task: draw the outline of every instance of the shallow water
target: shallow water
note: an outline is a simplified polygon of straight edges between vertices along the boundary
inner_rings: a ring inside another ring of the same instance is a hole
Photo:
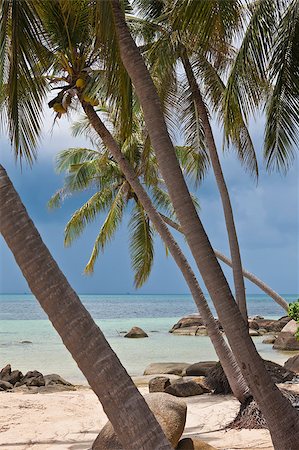
[[[112,296],[96,295],[81,295],[81,299],[94,318],[123,364],[131,375],[140,375],[150,362],[167,361],[195,362],[201,360],[212,360],[217,358],[208,337],[196,336],[175,336],[168,332],[175,322],[184,315],[196,312],[191,296],[139,295]],[[78,383],[83,383],[85,379],[64,347],[60,339],[33,296],[29,295],[0,295],[0,367],[10,362],[14,368],[18,368],[24,372],[35,369],[45,373],[58,373],[71,381]],[[262,315],[266,317],[277,318],[285,314],[283,310],[271,300],[264,296],[248,296],[249,315]],[[256,337],[254,341],[258,350],[264,358],[283,362],[289,357],[289,353],[274,351],[271,345],[262,344],[262,337]],[[125,339],[120,332],[129,330],[134,325],[140,326],[149,334],[149,338],[143,339]],[[294,301],[298,296],[289,295],[284,297],[289,301]],[[21,344],[25,340],[31,341],[33,344]]]

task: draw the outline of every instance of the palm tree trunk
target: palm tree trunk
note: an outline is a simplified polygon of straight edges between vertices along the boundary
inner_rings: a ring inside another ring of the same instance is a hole
[[[118,0],[110,0],[112,8],[122,61],[131,78],[143,110],[146,126],[155,151],[161,173],[166,185],[177,216],[192,253],[214,305],[227,337],[232,350],[245,379],[249,386],[251,391],[266,419],[276,450],[297,450],[299,438],[299,413],[293,408],[291,404],[280,392],[273,382],[264,365],[248,333],[248,329],[241,315],[201,222],[196,211],[176,157],[173,145],[169,136],[163,114],[159,97],[142,57],[132,37],[126,24],[124,14]]]
[[[41,238],[4,169],[0,165],[0,231],[13,254],[31,290],[48,316],[54,327],[102,404],[105,412],[112,423],[116,433],[124,448],[128,450],[152,449],[170,450],[171,447],[162,430],[146,403],[103,335],[55,262]]]
[[[242,267],[243,276],[245,277],[261,289],[279,305],[286,311],[288,311],[288,304],[286,300],[265,283],[261,280],[255,275],[243,268]],[[166,223],[173,228],[178,231],[182,233],[181,227],[174,221],[168,217],[161,213],[160,214],[165,223]],[[216,249],[214,248],[214,252],[217,259],[225,263],[230,267],[232,267],[232,261],[227,257]]]
[[[222,203],[229,242],[232,263],[235,292],[236,301],[238,305],[243,318],[246,324],[248,320],[244,280],[242,270],[242,266],[239,245],[234,220],[232,207],[229,194],[218,155],[216,146],[212,130],[206,108],[189,60],[185,53],[181,58],[189,84],[198,114],[202,122],[206,144],[208,149],[213,170],[220,195]]]
[[[153,205],[151,200],[141,184],[138,177],[130,164],[121,151],[117,143],[91,105],[82,101],[83,108],[91,124],[111,154],[134,191],[152,223],[172,255],[174,259],[181,271],[188,286],[201,316],[206,326],[207,331],[227,377],[233,393],[238,400],[242,403],[249,397],[249,389],[244,379],[233,354],[226,343],[212,314],[203,293],[189,264],[160,215]]]

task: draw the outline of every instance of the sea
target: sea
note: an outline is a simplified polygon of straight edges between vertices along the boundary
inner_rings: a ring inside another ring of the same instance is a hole
[[[177,336],[168,332],[181,317],[198,312],[190,295],[109,295],[87,294],[79,297],[105,335],[109,343],[130,375],[135,376],[141,375],[148,364],[155,362],[193,362],[218,359],[207,336]],[[13,369],[19,369],[24,373],[30,370],[37,370],[43,373],[57,373],[75,384],[86,384],[86,380],[63,345],[58,335],[33,295],[27,294],[0,294],[0,368],[10,363]],[[277,318],[286,315],[285,311],[270,298],[264,294],[247,295],[249,316],[257,315],[267,318]],[[262,343],[263,337],[254,337],[254,342],[258,351],[263,358],[282,363],[290,357],[292,353],[273,350],[271,345]],[[134,326],[139,326],[147,332],[150,337],[143,339],[125,339],[122,333]],[[298,294],[281,295],[289,302],[295,301],[299,296]],[[216,314],[207,295],[208,301],[215,316]]]

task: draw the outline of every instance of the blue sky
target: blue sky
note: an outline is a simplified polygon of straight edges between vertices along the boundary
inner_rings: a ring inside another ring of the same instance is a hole
[[[53,118],[48,112],[44,122],[44,135],[40,146],[38,160],[32,169],[24,166],[21,173],[19,166],[15,164],[8,140],[2,135],[0,142],[1,147],[0,161],[6,169],[28,210],[35,224],[54,257],[74,288],[80,293],[178,293],[187,293],[188,289],[180,273],[170,257],[166,257],[165,250],[158,237],[156,238],[155,261],[151,277],[141,290],[136,291],[133,285],[133,275],[130,265],[128,250],[128,236],[125,223],[104,254],[100,256],[92,276],[83,275],[83,269],[89,257],[93,241],[102,222],[103,217],[87,228],[82,237],[69,248],[63,247],[63,229],[72,212],[88,198],[88,193],[79,195],[67,201],[61,209],[48,212],[47,202],[51,196],[62,184],[62,179],[54,171],[54,158],[58,151],[73,146],[91,146],[82,138],[72,138],[70,131],[70,126],[66,119],[61,119],[52,131]],[[299,293],[299,287],[299,194],[298,159],[286,176],[275,174],[267,174],[261,164],[261,173],[258,185],[246,174],[231,150],[221,157],[223,168],[231,196],[244,266],[257,275],[280,293]],[[212,173],[196,192],[201,202],[201,217],[214,247],[228,255],[228,246],[222,210]],[[16,293],[29,292],[27,285],[3,239],[0,236],[0,293]],[[263,135],[263,121],[260,117],[250,128],[257,152],[261,154]],[[259,293],[258,288],[247,282],[247,293]],[[183,239],[177,233],[176,236],[187,255],[191,258]],[[221,149],[221,131],[214,127],[217,140]],[[230,269],[224,269],[230,283],[232,279]]]

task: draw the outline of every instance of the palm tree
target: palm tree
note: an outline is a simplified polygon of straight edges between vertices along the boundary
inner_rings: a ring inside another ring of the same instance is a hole
[[[228,235],[233,271],[236,300],[246,324],[248,319],[246,303],[245,289],[238,241],[230,198],[222,170],[210,121],[210,112],[203,96],[211,97],[213,107],[217,110],[221,109],[221,100],[225,87],[213,65],[214,64],[223,71],[227,63],[231,41],[239,28],[241,19],[239,1],[231,1],[226,7],[222,8],[222,2],[197,2],[198,21],[191,23],[191,33],[185,24],[185,17],[188,13],[187,8],[181,8],[176,5],[164,5],[164,9],[156,9],[154,0],[148,14],[145,15],[145,19],[150,21],[151,26],[156,25],[156,33],[152,45],[146,41],[145,50],[145,57],[149,58],[161,76],[165,76],[165,82],[169,87],[167,64],[177,65],[178,61],[181,61],[187,78],[189,91],[191,95],[187,98],[189,110],[197,109],[192,114],[193,123],[192,132],[195,126],[201,129],[203,145],[207,148],[220,195],[222,203]],[[246,163],[251,165],[250,169],[257,174],[257,166],[251,139],[240,114],[237,121],[234,121],[234,128],[226,137],[233,141],[239,152],[240,159],[247,159]],[[143,0],[138,0],[138,6],[143,7]],[[197,69],[197,79],[193,65],[195,64]],[[145,28],[150,26],[145,22]],[[192,56],[193,63],[189,60]],[[147,0],[145,4],[150,5]],[[145,13],[149,10],[145,8]],[[159,16],[155,17],[159,11]],[[162,73],[166,71],[166,76]],[[235,111],[235,120],[237,115]]]
[[[167,129],[158,95],[152,80],[138,49],[129,32],[121,6],[118,0],[111,0],[110,2],[122,60],[131,78],[143,110],[145,121],[150,138],[157,157],[159,167],[181,226],[201,274],[214,304],[235,356],[245,378],[267,421],[275,448],[280,449],[290,448],[295,450],[299,437],[299,428],[298,413],[282,395],[273,383],[249,336],[248,331],[232,295],[230,289],[219,265],[205,231],[197,214],[181,171]],[[83,105],[86,113],[92,122],[93,117],[90,110]],[[112,143],[105,132],[108,144]]]
[[[158,423],[146,403],[101,332],[62,273],[43,242],[6,173],[0,165],[0,231],[13,254],[32,292],[36,297],[91,386],[101,402],[123,446],[128,450],[137,449],[171,449],[170,445]],[[38,8],[44,6],[38,2],[1,1],[0,33],[1,37],[0,56],[1,66],[0,77],[1,105],[8,117],[9,132],[17,157],[25,156],[32,163],[32,150],[36,145],[40,130],[41,106],[47,92],[40,63],[46,64],[49,51],[44,45],[42,29]],[[83,3],[74,1],[71,8],[81,9]]]
[[[226,126],[231,126],[229,112],[232,104],[238,99],[242,107],[242,111],[245,116],[250,112],[254,112],[264,105],[266,110],[266,119],[264,150],[264,157],[268,170],[276,169],[285,172],[290,168],[295,156],[295,150],[298,146],[299,110],[298,102],[299,88],[298,78],[299,68],[298,46],[299,38],[299,0],[278,0],[274,2],[267,0],[260,0],[256,2],[247,2],[250,15],[248,24],[245,30],[243,38],[229,75],[224,105],[227,112],[226,117]],[[256,85],[248,83],[248,74],[253,68],[270,87],[266,96],[260,96]]]

